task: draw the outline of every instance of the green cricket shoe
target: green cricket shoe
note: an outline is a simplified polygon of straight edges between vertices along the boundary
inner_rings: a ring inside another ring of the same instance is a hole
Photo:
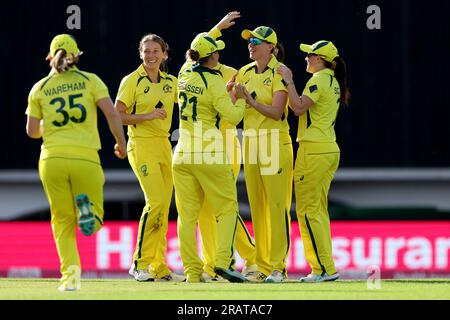
[[[79,194],[76,198],[76,205],[78,209],[79,218],[78,221],[78,225],[81,231],[85,236],[89,236],[93,234],[95,229],[95,218],[92,209],[90,201],[87,195],[83,194]]]
[[[216,267],[215,266],[214,271],[215,273],[230,282],[234,282],[239,283],[247,282],[247,280],[240,272],[230,269],[227,270],[222,268]]]

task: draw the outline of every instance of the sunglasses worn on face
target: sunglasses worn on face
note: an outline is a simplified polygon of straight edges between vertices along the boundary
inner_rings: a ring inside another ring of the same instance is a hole
[[[263,40],[256,38],[249,38],[248,41],[248,43],[253,45],[257,46],[263,43]]]

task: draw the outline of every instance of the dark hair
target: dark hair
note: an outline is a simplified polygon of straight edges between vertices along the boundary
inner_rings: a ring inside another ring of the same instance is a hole
[[[347,85],[347,70],[345,61],[340,57],[336,57],[332,62],[325,61],[325,67],[331,69],[335,71],[335,76],[340,86],[341,97],[340,100],[341,104],[348,106],[351,95],[349,89]]]
[[[61,73],[68,70],[71,67],[78,64],[79,62],[79,54],[75,56],[67,57],[65,49],[61,49],[56,52],[56,53],[54,57],[50,56],[51,55],[47,56],[47,60],[50,60],[50,64],[49,62],[50,67],[54,69],[57,73]]]
[[[140,53],[143,47],[143,46],[146,42],[151,41],[158,43],[161,47],[162,51],[167,54],[168,57],[170,57],[170,49],[168,44],[159,36],[155,34],[146,34],[141,40],[139,44],[139,51]],[[167,63],[168,59],[162,62],[160,66],[160,70],[164,72],[168,72],[168,68]]]
[[[211,55],[201,58],[200,57],[200,53],[196,50],[192,49],[188,49],[185,56],[186,60],[190,60],[197,63],[202,64],[206,63],[209,59],[211,56]]]
[[[283,44],[279,42],[278,41],[272,52],[275,56],[279,62],[284,62],[285,54],[285,50]]]

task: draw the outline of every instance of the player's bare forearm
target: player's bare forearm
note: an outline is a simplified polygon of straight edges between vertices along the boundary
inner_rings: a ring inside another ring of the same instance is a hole
[[[39,119],[29,116],[28,115],[27,120],[26,130],[28,136],[33,139],[40,139],[43,135],[43,128],[42,121]]]
[[[295,85],[293,82],[287,86],[288,90],[289,100],[289,105],[290,107],[293,111],[296,116],[300,116],[302,115],[314,104],[312,100],[308,97],[303,95],[299,96],[296,89]]]
[[[280,108],[272,106],[265,105],[254,100],[249,103],[252,107],[265,116],[272,119],[277,121],[280,120],[283,114],[284,108]]]

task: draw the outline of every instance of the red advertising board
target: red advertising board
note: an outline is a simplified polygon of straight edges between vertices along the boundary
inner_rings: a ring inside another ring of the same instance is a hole
[[[343,274],[350,277],[365,274],[368,267],[373,266],[380,268],[382,277],[398,277],[412,275],[423,276],[450,275],[449,255],[450,249],[450,222],[428,221],[405,222],[401,221],[389,221],[349,222],[337,221],[332,223],[333,253],[337,269]],[[49,222],[1,222],[0,227],[0,276],[18,277],[23,276],[58,276],[59,262]],[[86,237],[77,231],[78,244],[84,275],[96,277],[125,275],[132,262],[138,226],[137,222],[106,222],[103,228],[94,236]],[[291,250],[288,261],[288,271],[292,274],[304,274],[310,271],[304,257],[303,247],[297,223],[293,221],[291,236]],[[182,272],[182,262],[179,256],[176,222],[170,221],[168,232],[167,262],[171,270]],[[241,268],[244,262],[237,256],[237,267]],[[248,228],[252,234],[251,223],[248,223]]]

